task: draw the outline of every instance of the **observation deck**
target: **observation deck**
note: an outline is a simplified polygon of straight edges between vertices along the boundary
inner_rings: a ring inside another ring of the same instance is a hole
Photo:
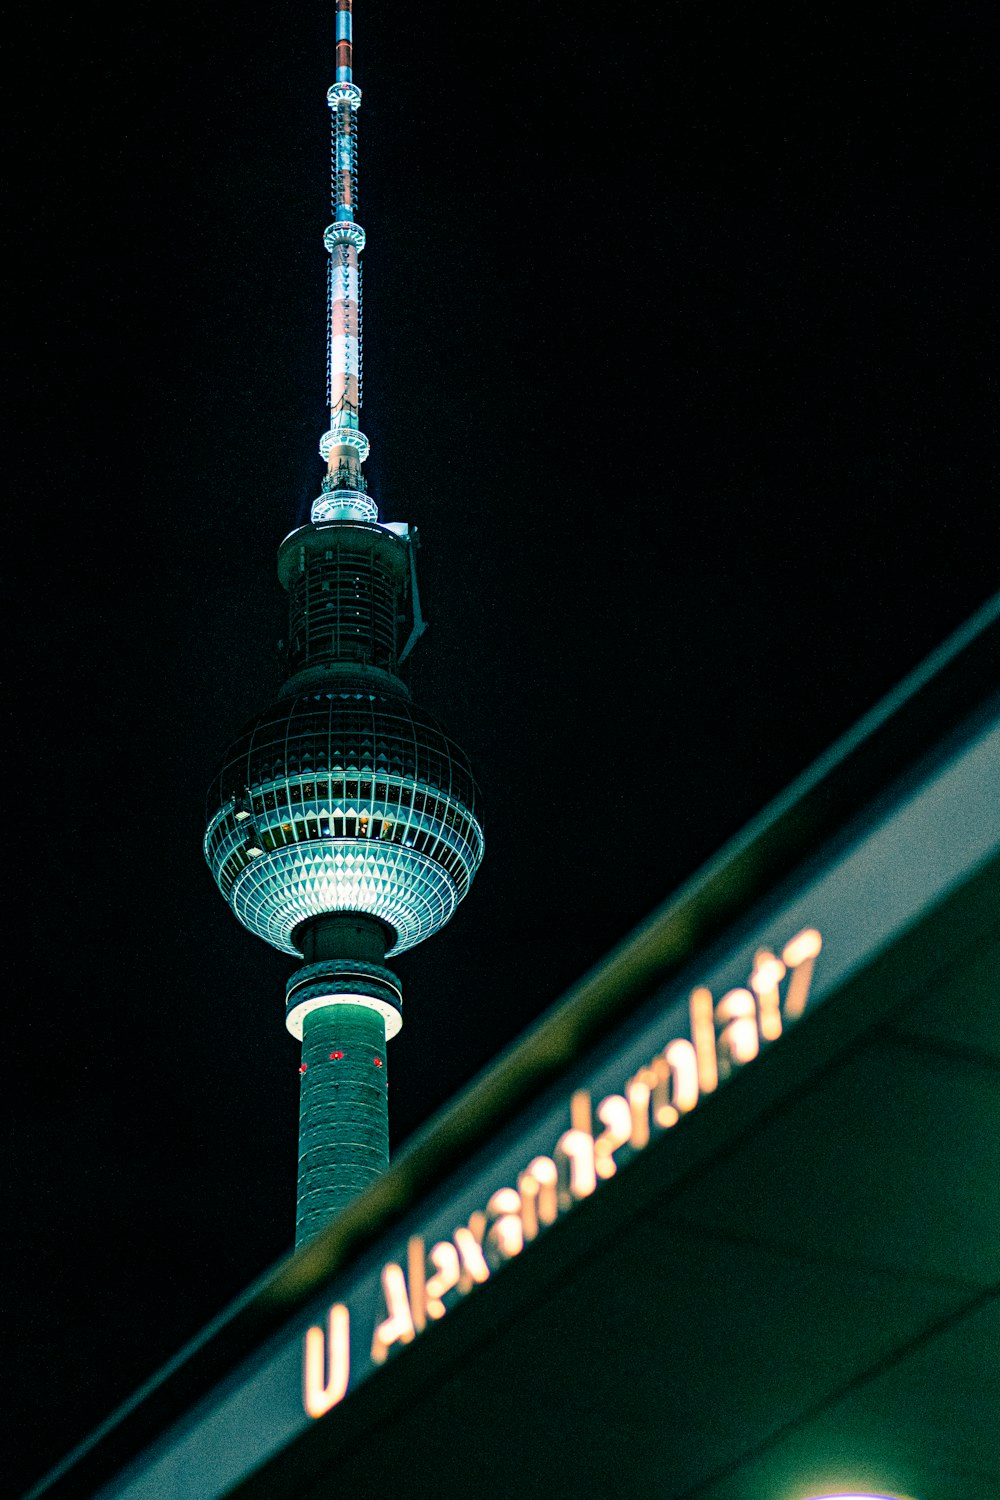
[[[390,952],[402,952],[444,927],[468,889],[484,854],[478,790],[467,756],[430,714],[395,694],[370,690],[364,681],[345,682],[336,690],[305,692],[282,698],[252,721],[232,743],[209,793],[205,856],[221,891],[242,925],[285,953],[299,954],[298,929],[318,916],[347,911],[375,916],[390,932]]]

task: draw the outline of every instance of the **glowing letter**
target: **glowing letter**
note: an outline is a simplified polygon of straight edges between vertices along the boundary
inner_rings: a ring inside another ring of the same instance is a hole
[[[613,1153],[629,1141],[632,1133],[632,1114],[628,1101],[620,1095],[611,1095],[602,1100],[597,1110],[598,1117],[607,1128],[594,1142],[595,1165],[597,1175],[603,1178],[609,1178],[615,1174],[617,1167]]]
[[[782,1034],[782,1022],[778,987],[786,972],[785,964],[765,948],[756,952],[750,984],[758,999],[760,1031],[765,1040],[774,1040]]]
[[[389,1317],[375,1329],[371,1351],[371,1357],[374,1362],[380,1364],[384,1362],[391,1346],[396,1342],[409,1343],[415,1338],[415,1332],[404,1275],[400,1265],[389,1263],[382,1268],[381,1280]]]
[[[593,1139],[591,1134],[580,1129],[571,1129],[563,1134],[556,1146],[555,1158],[560,1170],[560,1202],[568,1205],[574,1200],[590,1195],[596,1189],[596,1170]]]
[[[714,1091],[718,1083],[718,1072],[715,1028],[713,1014],[713,1002],[711,993],[706,987],[697,987],[690,996],[690,1012],[692,1039],[697,1057],[700,1092],[707,1093]]]
[[[578,1090],[571,1096],[570,1107],[572,1129],[592,1135],[591,1104],[590,1094],[585,1090]]]
[[[479,1240],[471,1227],[461,1227],[455,1230],[454,1240],[461,1258],[463,1272],[460,1287],[461,1292],[470,1291],[472,1282],[481,1283],[488,1279],[490,1272],[482,1253]]]
[[[651,1098],[653,1121],[659,1129],[667,1129],[673,1127],[679,1119],[679,1114],[672,1101],[670,1087],[671,1075],[665,1056],[661,1055],[654,1059],[653,1069],[655,1080]]]
[[[487,1232],[486,1241],[489,1248],[493,1250],[498,1261],[508,1260],[519,1254],[524,1246],[524,1233],[521,1215],[521,1198],[513,1188],[503,1188],[494,1193],[487,1204],[487,1218],[494,1221]]]
[[[671,1103],[679,1114],[693,1111],[699,1100],[699,1081],[698,1060],[695,1048],[685,1039],[681,1038],[670,1043],[665,1049],[664,1060],[668,1068],[671,1087]]]
[[[408,1242],[407,1257],[407,1265],[410,1305],[415,1331],[419,1333],[425,1328],[427,1312],[426,1275],[423,1238],[419,1236],[411,1236]]]
[[[785,999],[784,1014],[786,1019],[797,1019],[805,1010],[816,957],[822,949],[822,937],[816,929],[804,929],[785,946],[782,956],[784,962],[792,972]]]
[[[558,1173],[555,1162],[547,1157],[536,1157],[520,1175],[517,1184],[520,1196],[524,1238],[530,1241],[537,1236],[540,1224],[552,1224],[558,1215]]]
[[[320,1326],[313,1326],[306,1332],[304,1350],[303,1396],[305,1410],[312,1419],[320,1417],[342,1400],[348,1389],[350,1345],[349,1312],[347,1307],[338,1303],[330,1307],[328,1338]]]
[[[626,1085],[625,1094],[629,1104],[631,1119],[631,1144],[636,1149],[642,1149],[647,1145],[650,1138],[650,1103],[652,1092],[658,1081],[656,1071],[650,1067],[643,1067]]]
[[[754,997],[748,989],[733,989],[723,996],[716,1008],[716,1018],[722,1027],[719,1037],[722,1068],[727,1075],[734,1066],[742,1065],[756,1057],[759,1051],[759,1036],[757,1026],[757,1009]]]
[[[430,1259],[437,1269],[437,1273],[426,1282],[427,1311],[429,1316],[438,1319],[444,1316],[445,1307],[442,1299],[446,1293],[458,1285],[461,1272],[459,1256],[455,1247],[449,1240],[435,1244],[430,1253]]]

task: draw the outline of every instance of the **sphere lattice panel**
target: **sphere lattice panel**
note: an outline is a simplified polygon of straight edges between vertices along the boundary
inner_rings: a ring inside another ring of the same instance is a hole
[[[363,691],[319,691],[281,699],[248,725],[231,746],[209,793],[205,854],[218,886],[241,923],[277,948],[297,954],[296,930],[307,921],[331,912],[361,912],[378,918],[396,934],[392,953],[409,948],[443,927],[467,892],[483,856],[484,840],[478,813],[478,791],[468,759],[432,716],[402,698]]]

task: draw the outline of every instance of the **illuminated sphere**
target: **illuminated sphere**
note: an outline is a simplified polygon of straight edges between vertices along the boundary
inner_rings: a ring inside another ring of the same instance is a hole
[[[241,924],[281,951],[296,955],[302,951],[297,936],[305,924],[329,913],[363,913],[377,918],[390,932],[389,952],[402,952],[442,928],[468,890],[484,853],[484,838],[477,814],[478,792],[467,756],[432,716],[400,695],[360,679],[284,695],[253,720],[231,744],[209,792],[204,853],[220,890]]]

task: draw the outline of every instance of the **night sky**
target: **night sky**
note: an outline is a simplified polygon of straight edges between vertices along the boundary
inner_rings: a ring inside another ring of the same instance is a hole
[[[968,5],[854,7],[703,5],[382,6],[356,0],[356,78],[364,90],[361,137],[367,475],[383,516],[420,527],[420,585],[431,628],[413,656],[412,691],[470,752],[483,786],[488,854],[469,897],[444,933],[400,959],[407,1024],[389,1052],[393,1141],[400,1144],[995,590],[998,582],[993,430],[991,208],[994,6]],[[206,9],[151,8],[30,13],[8,117],[14,131],[16,273],[5,292],[14,327],[5,552],[7,777],[4,1095],[10,1108],[4,1286],[12,1348],[4,1482],[17,1489],[52,1463],[292,1244],[299,1056],[283,1025],[283,984],[292,964],[237,926],[200,855],[205,790],[231,734],[274,695],[285,616],[274,551],[318,492],[324,409],[324,275],[333,4],[222,4]]]

